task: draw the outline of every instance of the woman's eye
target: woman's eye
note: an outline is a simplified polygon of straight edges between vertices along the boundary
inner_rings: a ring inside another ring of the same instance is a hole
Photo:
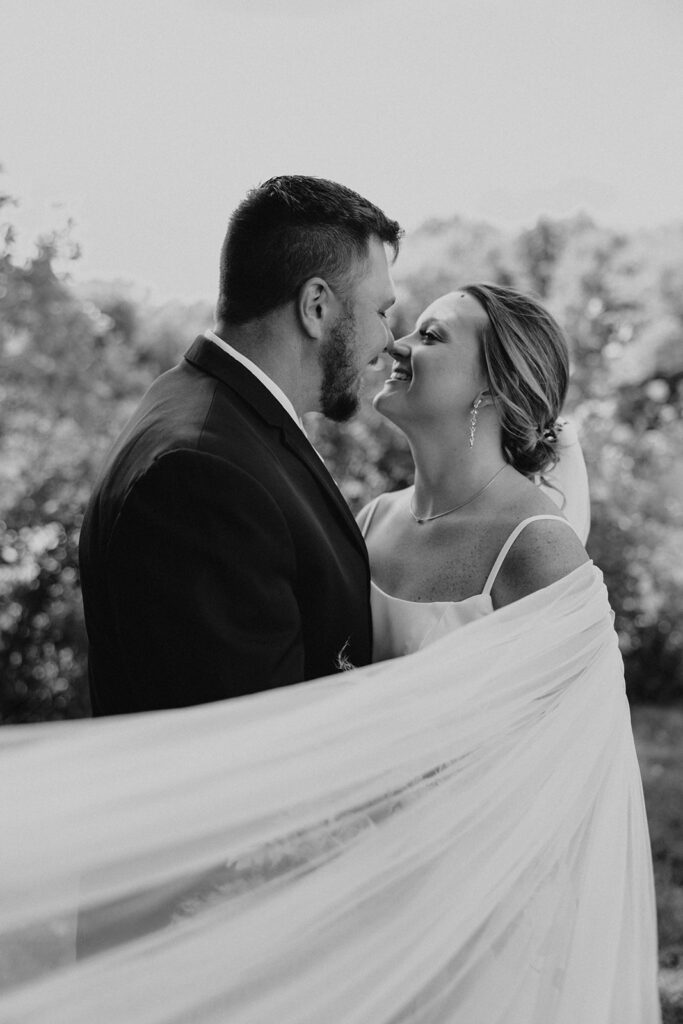
[[[428,330],[420,330],[419,334],[422,339],[432,341],[438,341],[437,337],[432,331]]]

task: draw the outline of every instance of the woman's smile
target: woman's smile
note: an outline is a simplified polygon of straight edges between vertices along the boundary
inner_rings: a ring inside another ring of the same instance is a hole
[[[397,382],[410,382],[412,379],[412,373],[409,366],[397,361],[393,362],[390,376],[384,383]]]

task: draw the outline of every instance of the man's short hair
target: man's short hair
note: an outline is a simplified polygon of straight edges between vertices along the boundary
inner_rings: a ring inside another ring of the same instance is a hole
[[[298,175],[284,175],[270,179],[250,192],[232,215],[221,252],[219,294],[216,312],[216,321],[237,325],[259,318],[294,299],[306,280],[319,275],[333,288],[345,293],[359,264],[368,254],[368,241],[373,235],[392,247],[396,257],[402,232],[398,223],[388,218],[378,207],[347,187],[324,179]]]

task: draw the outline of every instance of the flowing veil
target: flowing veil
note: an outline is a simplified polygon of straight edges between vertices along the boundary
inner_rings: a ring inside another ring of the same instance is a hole
[[[654,899],[647,825],[612,615],[600,571],[588,562],[562,580],[465,627],[413,655],[324,679],[215,704],[94,721],[13,727],[2,731],[0,787],[3,833],[0,854],[0,1019],[15,1024],[274,1024],[655,1024],[658,1020]]]
[[[558,505],[584,544],[589,536],[591,515],[588,477],[584,457],[575,426],[571,421],[564,419],[556,423],[558,453],[558,461],[551,471],[545,473],[538,483],[544,493]]]

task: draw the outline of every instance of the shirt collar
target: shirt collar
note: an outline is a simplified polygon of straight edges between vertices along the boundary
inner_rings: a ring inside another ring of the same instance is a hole
[[[247,369],[264,385],[283,407],[302,431],[306,433],[303,423],[297,414],[291,401],[277,384],[256,364],[221,338],[213,330],[206,330],[203,335],[209,340],[216,344]]]

